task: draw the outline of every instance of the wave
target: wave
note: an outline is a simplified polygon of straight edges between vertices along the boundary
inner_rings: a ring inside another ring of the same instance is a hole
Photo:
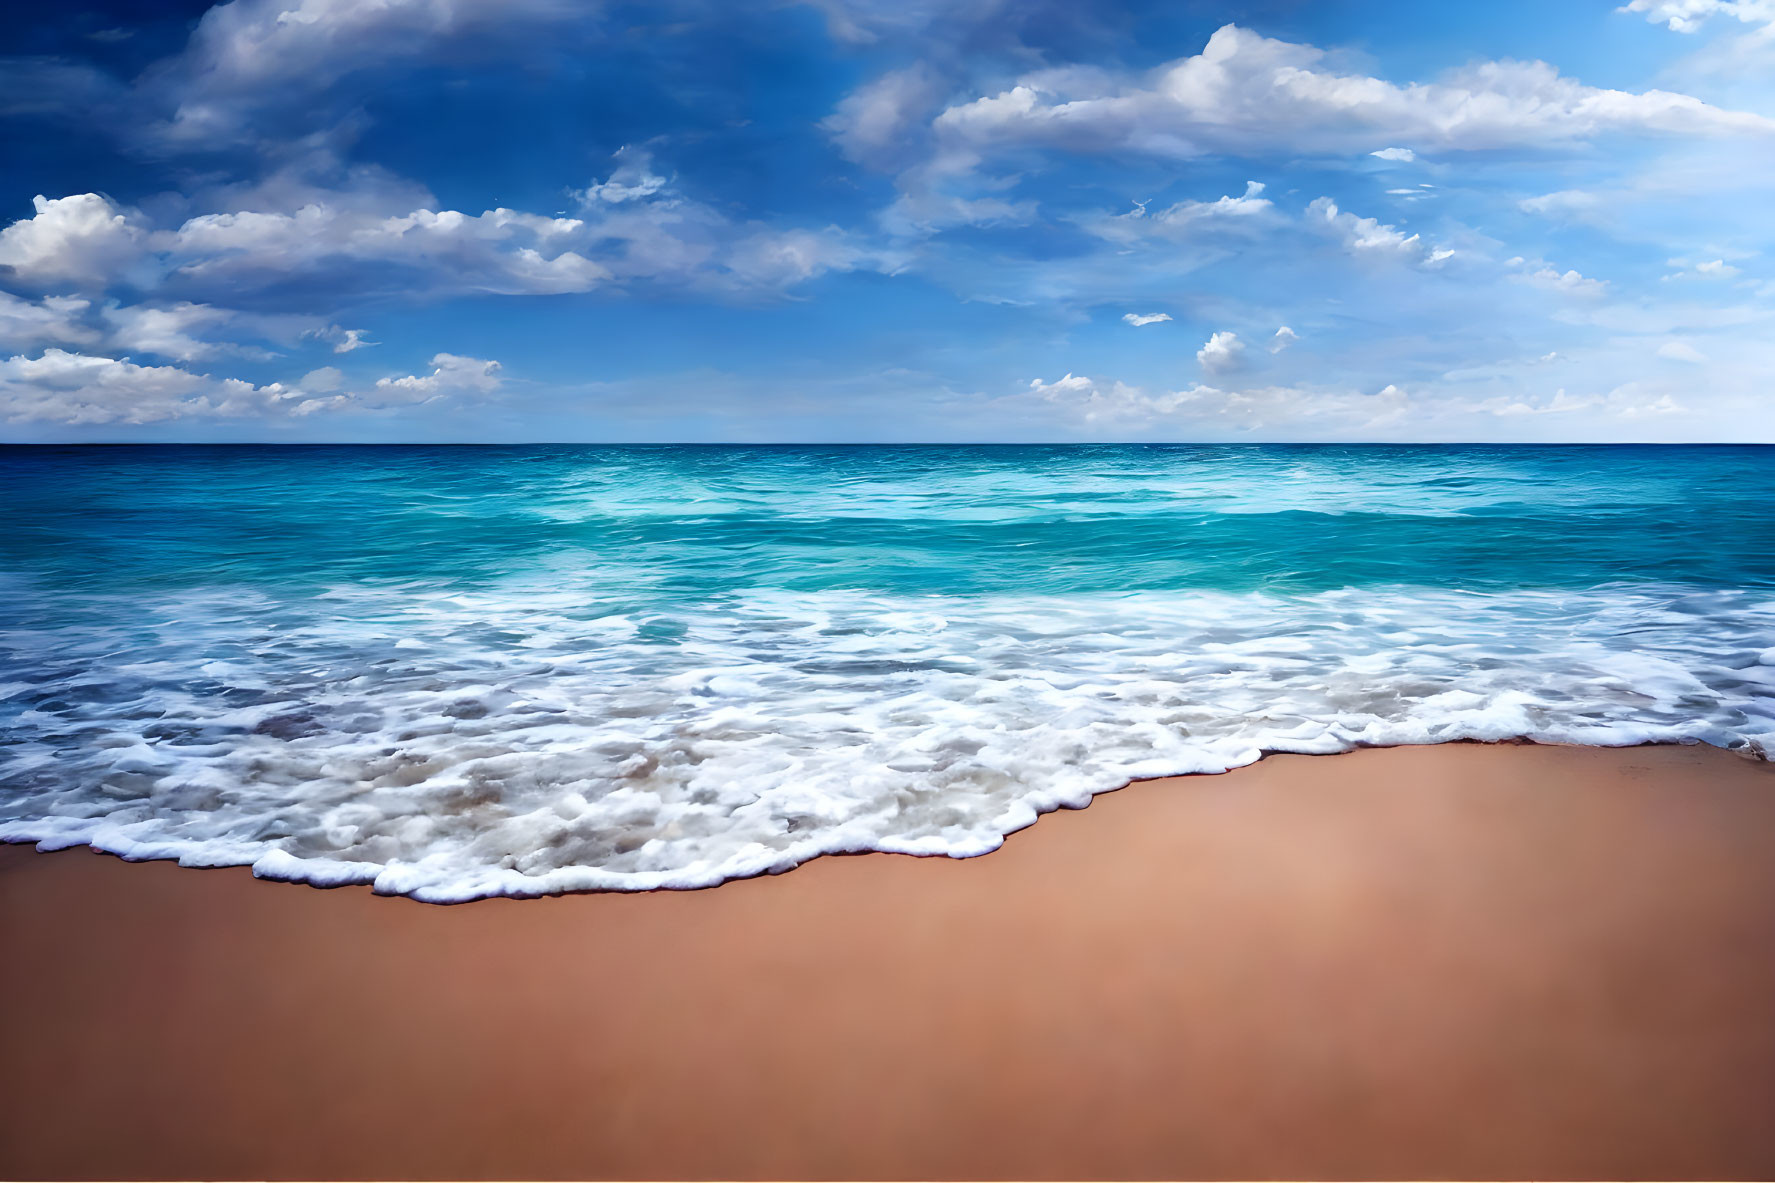
[[[1511,739],[1603,745],[1700,741],[1759,755],[1775,742],[1775,595],[1764,591],[1635,583],[1570,590],[1457,591],[1403,585],[1299,593],[1175,591],[1057,595],[905,595],[836,590],[746,590],[677,603],[603,593],[595,581],[529,578],[469,589],[351,583],[314,595],[217,588],[119,596],[21,591],[0,660],[0,719],[9,742],[0,781],[0,838],[202,865],[251,865],[260,876],[328,885],[356,883],[433,902],[578,891],[701,887],[793,866],[825,853],[868,850],[965,857],[987,853],[1042,814],[1147,776],[1228,771],[1270,752],[1330,753],[1358,746]]]

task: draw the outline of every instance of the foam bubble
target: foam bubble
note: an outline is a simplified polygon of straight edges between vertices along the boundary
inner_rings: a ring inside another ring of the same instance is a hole
[[[1166,591],[1125,594],[933,596],[755,590],[639,609],[592,583],[530,579],[475,590],[350,584],[308,598],[219,588],[29,618],[10,634],[0,685],[11,746],[0,780],[0,838],[205,865],[252,865],[259,876],[323,884],[360,883],[434,902],[567,891],[696,887],[793,866],[825,852],[875,850],[958,856],[985,854],[1039,815],[1140,777],[1229,770],[1270,751],[1333,752],[1359,745],[1523,738],[1596,745],[1679,740],[1761,751],[1775,739],[1775,603],[1754,592],[1673,586],[1481,593],[1392,586],[1285,595]]]

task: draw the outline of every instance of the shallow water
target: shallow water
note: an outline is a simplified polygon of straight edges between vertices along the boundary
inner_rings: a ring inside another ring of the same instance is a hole
[[[325,883],[362,882],[427,899],[711,884],[843,849],[982,854],[1039,814],[1142,776],[1227,769],[1269,750],[1335,751],[1359,744],[1519,737],[1604,744],[1687,739],[1760,752],[1775,732],[1775,448],[1097,447],[984,448],[0,448],[8,521],[0,542],[0,837],[205,864],[250,863],[263,875]]]

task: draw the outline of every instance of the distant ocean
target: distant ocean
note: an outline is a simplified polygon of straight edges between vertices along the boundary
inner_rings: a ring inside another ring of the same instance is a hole
[[[0,448],[0,837],[202,865],[252,864],[260,875],[325,884],[360,882],[429,900],[714,884],[842,850],[981,855],[1044,812],[1144,776],[1229,770],[1272,752],[1519,737],[1593,745],[1692,740],[1757,753],[1775,745],[1775,447],[537,447]]]

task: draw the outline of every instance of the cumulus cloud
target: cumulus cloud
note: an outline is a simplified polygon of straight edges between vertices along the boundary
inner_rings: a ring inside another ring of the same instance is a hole
[[[135,217],[96,192],[51,199],[38,194],[33,200],[34,216],[11,223],[0,234],[0,274],[9,273],[26,282],[35,284],[71,281],[78,284],[101,283],[141,256],[146,232]]]
[[[216,378],[175,366],[137,364],[125,359],[74,353],[51,347],[35,358],[19,354],[0,361],[0,418],[10,422],[43,421],[69,425],[138,425],[193,417],[302,416],[344,404],[343,396],[317,396],[300,388],[275,383],[261,387],[235,378]]]
[[[1417,160],[1415,152],[1409,148],[1399,147],[1389,147],[1369,152],[1371,156],[1390,162],[1407,163]]]
[[[1284,325],[1278,328],[1272,338],[1269,347],[1269,353],[1279,353],[1299,339],[1299,335],[1289,326]]]
[[[1145,314],[1125,313],[1122,318],[1128,324],[1137,327],[1171,321],[1172,317],[1167,313],[1159,312],[1160,313]]]
[[[381,378],[374,384],[377,393],[386,397],[414,401],[427,401],[447,395],[466,393],[488,394],[497,389],[501,382],[499,362],[440,352],[431,359],[432,372],[428,374]]]
[[[0,265],[26,281],[67,281],[96,291],[126,279],[184,297],[186,305],[239,303],[269,291],[350,291],[359,296],[417,291],[438,294],[560,294],[643,282],[739,294],[776,292],[830,271],[869,268],[891,272],[900,262],[893,254],[868,247],[838,228],[786,228],[736,221],[707,203],[690,198],[654,169],[645,153],[624,152],[609,177],[579,192],[581,217],[547,216],[501,207],[474,215],[455,210],[390,206],[413,197],[409,187],[389,186],[371,176],[368,192],[284,185],[234,195],[264,203],[279,195],[303,202],[294,208],[242,208],[195,215],[174,228],[154,231],[97,193],[37,201],[37,213],[0,231]],[[360,332],[339,330],[339,353],[365,345]]]
[[[1637,93],[1586,86],[1539,62],[1486,62],[1452,73],[1439,82],[1405,84],[1335,71],[1314,46],[1280,41],[1228,24],[1213,34],[1202,52],[1138,77],[1079,69],[1027,74],[1008,90],[950,107],[936,119],[936,129],[953,144],[981,153],[1000,145],[1039,144],[1086,152],[1123,151],[1182,159],[1209,154],[1254,155],[1285,151],[1383,151],[1401,139],[1450,151],[1565,145],[1615,131],[1767,136],[1775,132],[1775,120],[1753,113],[1720,109],[1687,95],[1655,90]]]
[[[1239,368],[1243,362],[1244,346],[1235,333],[1228,331],[1218,331],[1213,334],[1196,355],[1198,362],[1206,373],[1225,373]]]

